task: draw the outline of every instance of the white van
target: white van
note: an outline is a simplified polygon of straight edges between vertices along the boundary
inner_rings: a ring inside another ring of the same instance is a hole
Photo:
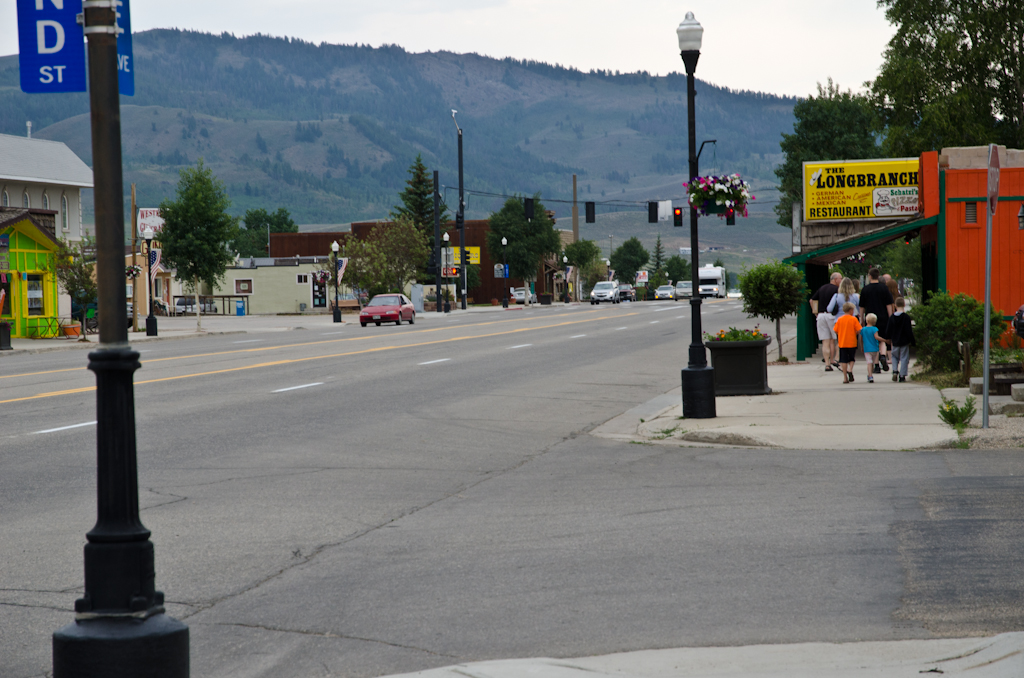
[[[699,269],[699,293],[701,297],[706,297],[725,298],[727,294],[726,283],[726,273],[724,267],[714,266],[709,264],[704,266]]]

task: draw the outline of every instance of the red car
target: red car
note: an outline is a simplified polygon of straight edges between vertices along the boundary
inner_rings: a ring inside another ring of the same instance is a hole
[[[411,301],[403,294],[390,293],[374,296],[362,310],[359,318],[361,326],[365,328],[368,323],[372,322],[379,326],[384,322],[394,322],[399,326],[405,319],[412,325],[415,321],[415,311]]]

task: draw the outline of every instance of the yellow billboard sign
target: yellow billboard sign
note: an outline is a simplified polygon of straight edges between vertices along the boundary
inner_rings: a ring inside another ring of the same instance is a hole
[[[904,159],[803,162],[803,221],[836,221],[912,217],[918,212],[918,181],[919,161],[915,158]]]
[[[466,246],[466,248],[470,264],[480,264],[480,246]],[[449,261],[456,265],[461,265],[461,249],[457,247],[453,248],[448,248],[449,256]]]

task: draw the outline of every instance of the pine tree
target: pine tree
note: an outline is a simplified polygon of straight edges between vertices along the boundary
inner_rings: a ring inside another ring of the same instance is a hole
[[[666,263],[665,250],[662,244],[660,234],[659,232],[652,257],[652,264],[651,268],[655,272],[661,271]]]
[[[433,178],[429,175],[427,167],[423,164],[421,156],[418,155],[408,171],[411,176],[407,182],[407,187],[399,195],[402,204],[394,207],[394,217],[409,217],[418,229],[425,234],[431,243],[433,239]],[[441,223],[448,220],[447,210],[442,203],[441,212]]]

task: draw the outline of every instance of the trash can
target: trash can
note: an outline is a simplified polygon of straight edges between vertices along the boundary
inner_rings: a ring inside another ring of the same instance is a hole
[[[236,300],[236,316],[245,316],[245,304],[244,300]]]
[[[9,322],[0,322],[0,350],[13,350],[11,343],[11,327]]]

